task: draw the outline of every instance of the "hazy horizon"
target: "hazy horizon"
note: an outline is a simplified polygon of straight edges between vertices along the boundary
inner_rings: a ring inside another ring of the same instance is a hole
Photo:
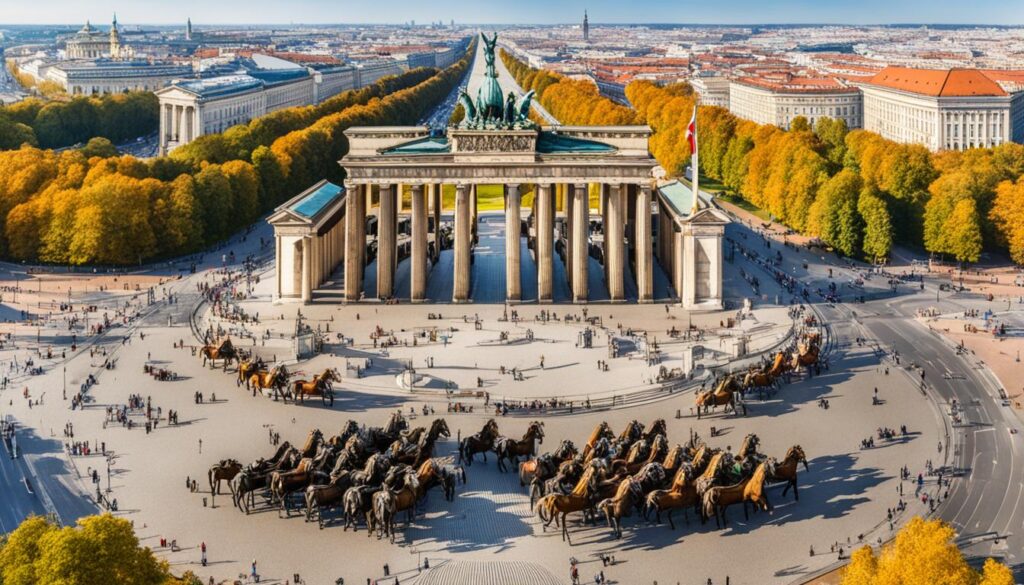
[[[626,3],[603,0],[567,0],[556,4],[540,0],[518,0],[514,3],[484,2],[464,0],[436,0],[428,5],[417,0],[393,0],[376,3],[337,3],[326,0],[296,0],[286,4],[247,0],[223,0],[215,4],[197,0],[96,0],[86,3],[76,0],[47,0],[44,6],[24,0],[16,0],[4,8],[1,25],[75,26],[88,21],[99,24],[108,23],[116,11],[120,24],[162,26],[180,24],[190,17],[195,26],[343,25],[394,25],[414,20],[419,24],[454,21],[467,25],[562,25],[579,23],[586,9],[593,25],[653,24],[721,26],[762,25],[814,25],[889,26],[914,25],[1017,26],[1024,22],[1024,2],[1013,0],[982,0],[969,4],[959,2],[918,0],[862,0],[857,2],[834,0],[778,0],[771,2],[752,0],[734,0],[726,6],[683,0],[636,0]],[[998,15],[998,22],[977,21],[980,14]],[[239,14],[250,15],[258,11],[259,17],[240,19]]]

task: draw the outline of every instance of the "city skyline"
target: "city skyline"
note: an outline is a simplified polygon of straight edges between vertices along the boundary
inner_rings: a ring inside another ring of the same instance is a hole
[[[16,2],[5,8],[0,26],[25,24],[72,25],[116,12],[121,23],[163,25],[180,23],[190,16],[195,24],[219,25],[352,24],[392,24],[411,21],[419,23],[455,21],[462,24],[565,24],[581,21],[584,9],[589,12],[592,25],[648,23],[722,25],[789,24],[823,24],[880,25],[896,24],[977,25],[1004,26],[1024,23],[1024,4],[1007,0],[984,0],[971,4],[919,0],[897,3],[874,0],[858,2],[795,0],[761,3],[750,0],[735,0],[728,11],[719,5],[661,0],[642,0],[627,5],[605,1],[570,0],[555,7],[538,0],[522,0],[514,4],[481,5],[463,0],[440,0],[427,6],[411,0],[391,0],[385,6],[360,4],[340,8],[327,0],[299,0],[286,6],[270,3],[260,7],[259,16],[238,17],[253,14],[252,3],[239,0],[228,0],[215,6],[194,0],[177,1],[125,2],[121,0],[99,0],[85,4],[71,0],[54,0],[43,7],[29,2]],[[979,19],[978,15],[999,14],[998,22]]]

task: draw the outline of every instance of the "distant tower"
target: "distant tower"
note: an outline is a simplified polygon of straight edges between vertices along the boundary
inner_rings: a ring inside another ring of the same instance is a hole
[[[109,37],[110,49],[109,47],[111,59],[116,59],[120,58],[121,52],[121,41],[118,29],[118,25],[116,17],[116,13],[114,13]]]
[[[190,18],[188,18],[187,23],[185,37],[186,40],[191,41],[192,39],[192,24]]]
[[[582,26],[583,32],[583,37],[584,41],[589,41],[589,24],[587,12],[585,9],[585,13]]]

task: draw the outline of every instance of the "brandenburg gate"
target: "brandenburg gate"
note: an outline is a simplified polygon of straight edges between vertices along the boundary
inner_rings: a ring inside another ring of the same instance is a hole
[[[343,263],[343,301],[356,302],[362,298],[368,245],[368,216],[376,200],[376,297],[396,296],[395,275],[400,246],[408,246],[411,285],[407,297],[413,302],[426,302],[428,274],[442,249],[441,228],[444,185],[454,186],[452,302],[471,302],[471,268],[477,221],[477,189],[482,185],[503,185],[506,301],[522,301],[521,237],[529,237],[537,269],[537,301],[552,302],[556,251],[564,260],[572,302],[588,302],[590,256],[601,256],[610,301],[627,300],[625,277],[631,262],[638,302],[654,301],[655,249],[675,297],[691,308],[721,309],[721,237],[727,217],[698,199],[681,183],[658,186],[655,177],[656,162],[649,153],[649,126],[540,127],[528,118],[533,91],[518,99],[513,92],[504,98],[493,68],[493,40],[485,38],[488,75],[475,101],[464,92],[459,96],[466,118],[439,136],[425,127],[363,127],[347,129],[348,154],[340,161],[346,176],[343,188],[322,182],[279,207],[270,218],[277,239],[277,298],[312,301],[312,292]],[[411,231],[407,239],[398,227],[403,192],[411,194]],[[523,194],[530,186],[534,195],[526,218],[523,214]],[[591,218],[591,193],[599,194],[598,218]],[[592,228],[602,234],[597,245]]]

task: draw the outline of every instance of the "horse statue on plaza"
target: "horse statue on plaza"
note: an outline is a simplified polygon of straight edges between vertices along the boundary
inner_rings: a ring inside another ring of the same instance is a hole
[[[494,445],[494,451],[496,455],[498,469],[503,472],[508,471],[503,462],[507,459],[513,466],[518,466],[520,456],[529,457],[533,455],[537,444],[542,444],[544,436],[543,422],[532,421],[520,441],[509,437],[501,436],[496,439]]]
[[[204,368],[209,360],[212,367],[216,366],[215,362],[218,360],[223,360],[223,370],[226,371],[229,364],[238,359],[238,352],[231,342],[230,338],[226,338],[218,345],[204,345],[200,350],[203,360]]]
[[[337,370],[330,368],[326,368],[322,373],[315,375],[311,380],[299,379],[291,382],[293,398],[303,403],[307,396],[320,396],[322,401],[325,405],[329,402],[333,405],[333,399],[332,382],[341,381],[341,377]]]
[[[772,483],[787,482],[781,495],[784,497],[790,488],[793,488],[795,501],[799,501],[799,497],[797,483],[797,474],[799,463],[803,463],[805,471],[809,471],[808,462],[805,453],[800,445],[794,445],[787,452],[782,461],[775,466],[773,475],[769,476],[768,481]]]
[[[695,401],[698,419],[701,418],[702,410],[705,414],[709,409],[713,409],[719,406],[725,406],[723,413],[727,413],[731,410],[738,415],[736,395],[741,392],[741,385],[731,373],[719,382],[715,389],[697,393]],[[746,407],[742,406],[745,414]]]
[[[250,376],[249,383],[249,387],[253,389],[254,396],[257,391],[268,389],[273,389],[273,399],[277,401],[279,394],[287,401],[288,394],[284,393],[283,391],[287,384],[289,375],[285,366],[276,366],[268,371],[264,370],[257,371]]]
[[[266,368],[266,365],[262,358],[256,357],[239,361],[237,372],[236,386],[240,386],[245,383],[248,388],[249,377],[256,372]]]
[[[775,459],[767,459],[759,464],[750,477],[730,486],[714,486],[702,495],[703,513],[705,517],[715,516],[717,527],[721,528],[727,524],[726,511],[729,506],[738,503],[744,503],[744,519],[749,519],[746,503],[750,502],[754,505],[755,509],[772,510],[764,488],[767,478],[774,473]]]
[[[220,487],[221,481],[227,481],[232,494],[234,497],[234,488],[231,483],[235,476],[242,471],[243,467],[241,463],[233,459],[226,459],[211,467],[208,472],[208,478],[211,490],[211,494],[216,495],[220,493]]]
[[[492,417],[484,426],[481,431],[473,435],[463,438],[459,445],[459,456],[458,460],[460,463],[465,462],[468,467],[472,464],[475,453],[482,453],[484,462],[486,462],[486,453],[494,448],[495,442],[498,436],[498,425]]]

